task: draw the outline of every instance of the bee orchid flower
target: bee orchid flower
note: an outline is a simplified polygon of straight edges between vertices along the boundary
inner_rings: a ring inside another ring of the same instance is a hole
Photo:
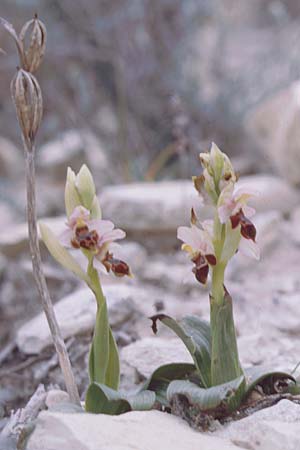
[[[240,231],[241,237],[238,249],[247,256],[254,257],[255,259],[259,259],[259,249],[255,241],[256,237],[256,230],[255,226],[250,219],[255,213],[255,209],[247,205],[250,198],[258,195],[257,191],[246,186],[236,187],[233,183],[229,183],[222,191],[219,198],[217,207],[219,219],[221,224],[225,224],[230,221],[232,230],[234,230],[240,226]]]
[[[178,228],[177,237],[183,242],[182,249],[188,252],[194,265],[193,272],[197,280],[202,284],[206,284],[210,265],[212,266],[216,265],[216,258],[214,253],[214,249],[208,229],[203,223],[203,230],[194,224],[190,224],[192,225],[189,227],[182,226]]]
[[[115,259],[109,251],[110,244],[115,241],[125,238],[126,234],[123,230],[114,228],[114,223],[108,220],[96,219],[90,219],[90,211],[81,205],[76,207],[70,216],[66,225],[67,229],[61,234],[60,239],[61,244],[68,248],[83,249],[90,251],[94,257],[94,265],[97,270],[100,270],[99,262],[103,265],[108,272],[112,271],[117,276],[131,275],[128,265],[123,261]]]

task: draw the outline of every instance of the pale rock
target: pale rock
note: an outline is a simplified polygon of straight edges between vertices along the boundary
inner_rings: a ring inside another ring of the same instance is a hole
[[[256,215],[253,219],[257,232],[256,240],[261,252],[261,253],[265,253],[267,250],[280,242],[280,234],[282,231],[281,222],[282,224],[282,218],[280,212],[276,210],[272,211],[268,211],[264,213],[260,213]]]
[[[242,448],[226,440],[193,430],[181,419],[172,415],[156,411],[139,412],[135,411],[118,416],[83,414],[67,414],[47,412],[40,413],[36,427],[28,442],[27,450],[56,450],[60,449],[69,450],[157,450],[163,449],[178,450],[237,450]]]
[[[1,232],[0,237],[0,250],[5,256],[14,257],[25,250],[28,251],[28,227],[26,223],[12,225]],[[54,234],[59,235],[63,231],[65,222],[66,221],[65,217],[58,217],[56,218],[45,218],[40,221],[44,223],[50,227]]]
[[[124,240],[121,244],[116,246],[113,250],[113,253],[116,258],[126,261],[130,268],[133,274],[139,271],[148,264],[147,257],[148,257],[147,252],[143,245],[136,242],[129,242]]]
[[[157,337],[148,337],[133,343],[123,348],[121,352],[122,370],[126,373],[127,369],[131,373],[133,368],[136,373],[136,379],[139,380],[147,378],[160,366],[165,364],[178,362],[189,363],[193,362],[191,357],[188,351],[180,339],[176,338],[171,338],[165,339]]]
[[[7,138],[0,137],[0,176],[10,178],[10,179],[15,178],[19,175],[24,166],[23,148],[19,149],[11,142]]]
[[[217,436],[231,440],[231,442],[245,449],[256,450],[299,450],[300,446],[300,406],[288,400],[282,400],[274,406],[259,411],[244,419],[230,423],[214,433],[213,436]]]
[[[233,259],[229,261],[227,272],[228,277],[234,280],[249,271],[249,268],[258,268],[259,264],[263,264],[265,260],[272,251],[280,245],[280,240],[283,233],[283,222],[281,213],[278,211],[269,211],[259,213],[252,218],[251,218],[256,228],[257,233],[256,240],[260,253],[260,261],[248,256],[246,256],[239,252],[235,255]],[[280,281],[277,276],[277,286]]]
[[[260,104],[247,116],[245,123],[246,128],[254,138],[260,148],[268,159],[270,163],[277,171],[282,176],[291,183],[296,185],[300,185],[300,81],[296,81]]]
[[[269,315],[268,320],[270,324],[277,328],[284,333],[293,336],[300,336],[300,327],[299,318],[300,312],[299,295],[299,291],[282,294],[280,296],[280,301],[276,308],[276,315]],[[278,315],[280,316],[280,320],[278,320]]]
[[[66,176],[68,165],[77,173],[81,167],[85,162],[91,166],[90,169],[98,174],[97,185],[103,185],[107,179],[108,162],[105,154],[99,142],[94,135],[85,131],[71,129],[61,134],[57,139],[42,146],[38,155],[38,166],[48,174],[50,173],[56,180],[64,182]]]
[[[261,174],[256,175],[251,175],[243,177],[236,185],[240,187],[245,186],[258,192],[258,196],[249,201],[249,205],[253,206],[258,212],[278,211],[282,214],[290,214],[296,205],[300,204],[300,192],[296,189],[292,187],[285,181],[281,178],[273,175]]]
[[[197,194],[191,181],[176,180],[177,181],[171,181],[135,183],[130,184],[106,187],[103,191],[100,200],[105,217],[108,217],[121,227],[129,231],[140,231],[152,233],[163,231],[174,231],[178,226],[187,222],[189,218],[191,206],[197,201]]]
[[[16,223],[16,214],[11,205],[9,205],[9,201],[0,201],[0,215],[1,219],[2,231],[6,232],[6,227],[8,229]]]
[[[293,340],[283,335],[268,321],[268,317],[271,314],[263,315],[264,325],[260,327],[260,331],[253,332],[250,334],[246,334],[238,338],[238,346],[241,363],[245,367],[254,366],[262,366],[274,370],[290,371],[294,368],[298,361],[297,356],[297,343]]]
[[[176,231],[178,226],[188,224],[190,219],[190,209],[193,205],[201,220],[211,217],[210,210],[207,206],[201,206],[201,199],[195,190],[191,181],[185,180],[137,183],[114,186],[109,186],[104,189],[100,198],[104,216],[113,220],[116,224],[130,233],[139,233],[144,241],[146,235],[149,241],[153,236],[160,237],[162,241],[169,239],[176,242]],[[277,176],[261,174],[243,177],[238,186],[246,185],[251,189],[255,189],[259,194],[258,198],[251,199],[251,204],[256,208],[257,212],[278,211],[282,214],[290,213],[300,201],[300,196],[299,192]]]
[[[92,292],[88,289],[81,289],[64,298],[54,305],[54,309],[60,328],[64,338],[93,331],[96,314],[96,301]],[[125,285],[111,285],[103,288],[107,300],[110,323],[112,327],[119,327],[123,322],[133,320],[141,314],[137,306],[131,298],[139,297],[139,290]],[[19,328],[17,332],[16,340],[19,350],[26,354],[37,354],[52,343],[51,334],[44,313],[41,313]]]
[[[63,391],[59,389],[51,389],[51,390],[47,392],[45,403],[47,408],[50,409],[61,403],[66,403],[70,402],[70,398],[67,392]]]
[[[164,287],[164,288],[178,292],[188,292],[194,288],[198,288],[199,284],[196,279],[192,271],[193,264],[188,260],[183,263],[172,262],[175,260],[170,257],[170,260],[164,260],[161,256],[160,260],[149,261],[144,267],[142,274],[143,279],[147,281]]]

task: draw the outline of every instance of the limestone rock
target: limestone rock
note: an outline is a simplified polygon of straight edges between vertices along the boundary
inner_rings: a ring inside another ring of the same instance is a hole
[[[67,392],[63,391],[59,389],[51,389],[47,394],[45,402],[47,408],[50,409],[61,403],[66,403],[70,402],[70,398]]]
[[[214,434],[224,438],[229,438],[231,442],[245,449],[258,450],[298,450],[300,447],[300,406],[287,400],[282,400],[274,406],[259,411],[248,417],[238,421],[229,424]]]
[[[117,416],[83,414],[68,414],[45,412],[40,413],[35,430],[29,440],[27,450],[56,450],[60,448],[67,450],[154,450],[162,449],[183,450],[237,450],[242,448],[224,439],[201,433],[191,429],[184,421],[177,417],[157,411],[149,411],[145,412],[132,412]]]
[[[256,190],[260,194],[249,202],[258,212],[278,211],[282,214],[290,214],[294,207],[300,203],[300,192],[292,187],[285,181],[281,178],[276,176],[264,174],[257,175],[254,175],[243,177],[241,181],[237,184],[240,186],[246,185],[252,189]]]
[[[133,368],[135,370],[137,377],[141,379],[149,377],[155,369],[156,369],[161,365],[176,362],[192,363],[192,358],[181,340],[176,338],[170,338],[166,339],[155,337],[149,337],[140,340],[127,346],[122,349],[121,354],[122,366],[125,373],[127,369]]]
[[[136,242],[124,240],[121,245],[117,245],[115,249],[113,249],[113,253],[116,258],[126,261],[130,267],[133,274],[139,271],[148,264],[147,261],[147,252],[143,245]]]
[[[246,120],[246,126],[271,164],[277,171],[281,175],[292,184],[300,185],[300,81],[296,81],[286,88],[278,92],[274,95],[260,104],[249,115]]]
[[[87,132],[76,130],[69,130],[60,135],[57,139],[46,144],[40,149],[38,163],[40,169],[45,171],[48,175],[51,174],[56,180],[64,182],[66,175],[68,165],[76,172],[79,170],[82,164],[86,163],[91,165],[91,170],[97,171],[100,183],[102,186],[107,178],[108,162],[104,152],[95,136]]]
[[[88,289],[81,289],[64,298],[54,305],[54,309],[64,338],[92,331],[94,325],[96,313],[96,302],[93,293]],[[133,320],[139,312],[138,308],[133,301],[131,297],[138,297],[140,290],[126,286],[105,286],[104,291],[107,299],[110,323],[113,327],[117,327],[124,322],[128,320]],[[50,331],[44,313],[41,313],[18,329],[16,339],[18,347],[24,354],[38,354],[45,348],[52,343]]]
[[[194,189],[191,181],[175,180],[177,181],[171,181],[136,183],[114,186],[110,186],[104,189],[100,198],[100,202],[105,216],[110,218],[122,228],[129,230],[150,232],[173,231],[180,225],[187,222],[190,212],[190,208],[197,197],[197,193]]]
[[[26,222],[21,224],[12,225],[1,232],[0,239],[0,251],[5,255],[10,257],[14,257],[23,251],[28,249],[28,231]],[[59,235],[61,231],[63,231],[65,221],[66,221],[65,217],[59,217],[55,218],[45,218],[41,220],[48,225],[55,234]]]
[[[16,178],[24,166],[23,149],[19,149],[10,141],[0,136],[0,176],[10,178]]]
[[[208,207],[201,207],[201,201],[190,180],[186,180],[139,183],[106,187],[102,193],[100,200],[105,217],[109,217],[119,226],[130,232],[140,232],[159,235],[165,233],[174,234],[175,241],[177,227],[189,223],[191,205],[195,207],[201,219],[208,218]],[[281,214],[289,213],[300,201],[300,194],[282,179],[276,176],[262,174],[243,177],[240,186],[245,184],[259,192],[259,197],[252,200],[253,206],[260,212],[278,210]]]

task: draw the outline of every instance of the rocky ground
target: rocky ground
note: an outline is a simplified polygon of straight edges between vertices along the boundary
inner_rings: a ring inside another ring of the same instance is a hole
[[[153,336],[148,317],[160,310],[178,318],[188,314],[196,314],[204,318],[209,316],[208,289],[196,283],[191,272],[191,264],[180,250],[176,235],[177,226],[188,223],[190,205],[196,208],[200,217],[207,218],[209,211],[201,207],[189,180],[103,186],[100,196],[104,217],[112,219],[117,226],[126,230],[128,238],[119,251],[121,257],[131,265],[134,276],[133,280],[103,278],[103,289],[107,298],[111,325],[121,351],[122,389],[133,389],[162,363],[190,361],[190,357],[179,340],[161,326],[158,336]],[[228,269],[226,285],[233,298],[235,317],[241,361],[246,366],[263,364],[291,371],[300,360],[299,344],[300,336],[300,283],[299,278],[300,256],[300,193],[289,181],[276,175],[262,173],[243,177],[242,181],[248,183],[260,191],[260,196],[254,203],[258,213],[255,220],[262,257],[259,263],[236,255]],[[6,164],[5,175],[10,174],[16,190],[6,189],[11,197],[4,196],[0,200],[0,210],[3,223],[0,239],[0,428],[4,427],[11,410],[24,405],[40,383],[53,388],[63,388],[62,378],[45,319],[42,313],[32,277],[24,212],[21,175],[16,176],[14,167],[20,167],[20,156],[13,146],[11,151],[0,153],[0,158]],[[300,406],[286,399],[268,409],[229,425],[216,424],[215,434],[198,434],[177,418],[155,411],[148,413],[130,413],[116,418],[94,417],[57,412],[53,405],[39,416],[37,428],[29,445],[30,450],[60,448],[62,441],[65,449],[95,449],[93,442],[97,439],[97,449],[108,448],[115,450],[164,448],[185,449],[202,445],[206,449],[299,449]],[[83,397],[87,386],[87,360],[95,314],[95,302],[90,292],[71,275],[56,264],[42,245],[44,268],[56,311],[70,354],[80,392]],[[64,171],[55,170],[72,157],[67,151],[64,160],[41,158],[39,162],[38,193],[41,215],[58,234],[64,222],[62,198]],[[73,136],[73,164],[80,164],[86,156]],[[104,184],[108,170],[103,172],[100,184]],[[114,440],[110,441],[112,429],[116,430]],[[69,435],[67,447],[64,440]],[[55,215],[55,219],[46,218]]]

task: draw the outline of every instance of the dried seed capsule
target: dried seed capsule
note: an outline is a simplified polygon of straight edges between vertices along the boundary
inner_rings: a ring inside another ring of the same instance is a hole
[[[14,103],[15,103],[16,111],[20,127],[25,141],[29,150],[31,149],[42,118],[43,106],[41,90],[36,78],[30,73],[20,68],[11,83],[11,92]]]
[[[23,50],[23,68],[27,71],[33,73],[38,69],[40,65],[44,55],[46,46],[46,38],[47,34],[45,25],[35,16],[32,20],[28,21],[23,27],[19,35],[19,39]],[[31,29],[29,46],[26,50],[26,47],[25,41],[27,33]]]

